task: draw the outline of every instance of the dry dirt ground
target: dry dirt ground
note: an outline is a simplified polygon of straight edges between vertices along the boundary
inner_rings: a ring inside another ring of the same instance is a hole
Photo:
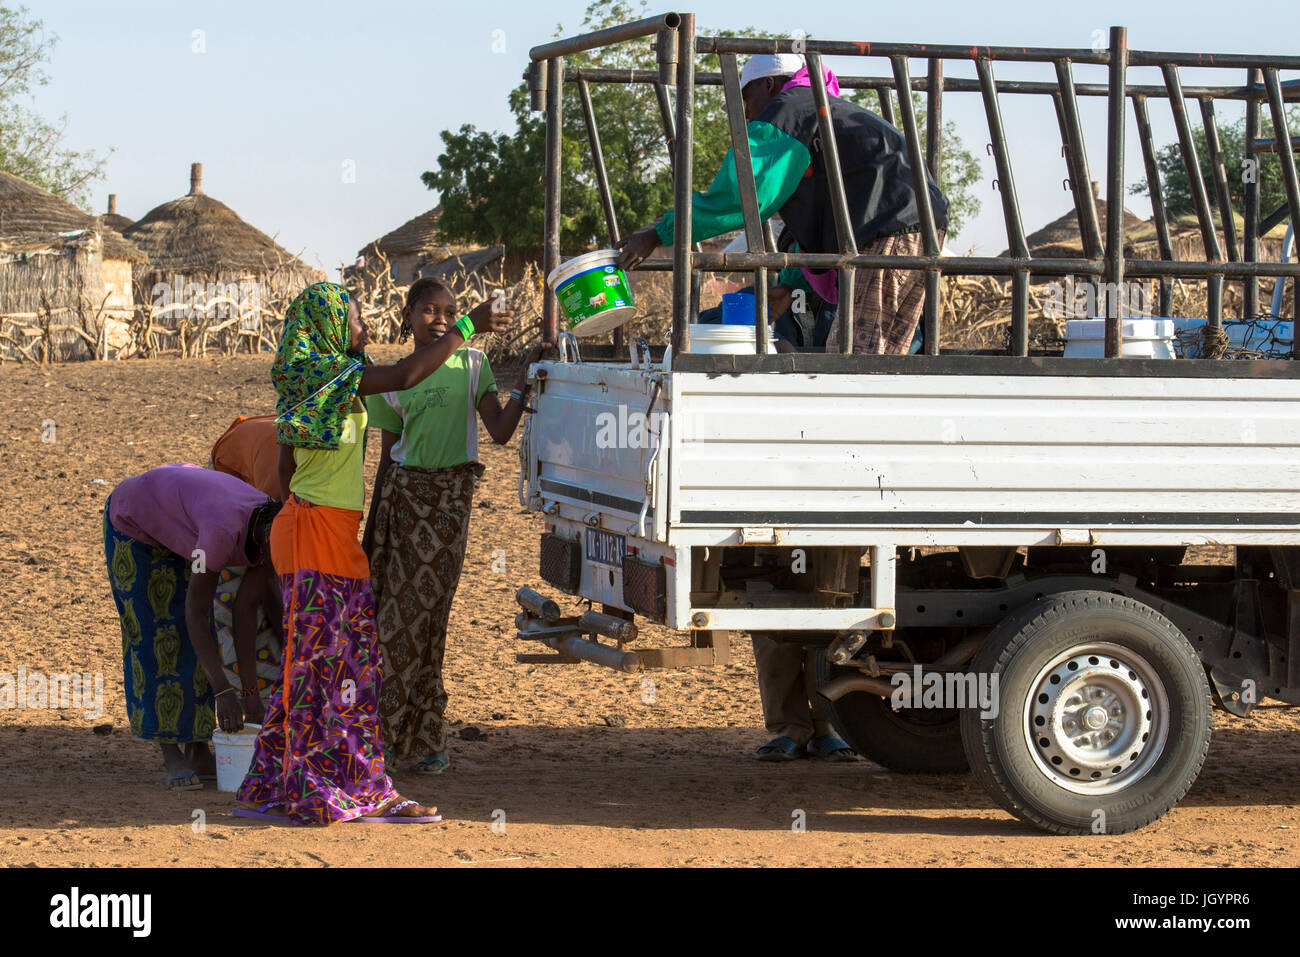
[[[517,505],[517,449],[480,440],[488,470],[476,504],[465,573],[452,616],[448,668],[454,731],[452,769],[440,779],[397,773],[402,792],[440,807],[447,821],[430,827],[271,827],[230,817],[232,796],[214,790],[167,792],[156,748],[130,739],[122,697],[120,635],[106,579],[100,528],[102,503],[117,481],[162,463],[206,461],[211,444],[234,417],[273,409],[267,357],[0,367],[0,469],[8,505],[0,513],[0,671],[101,672],[105,680],[105,714],[92,720],[70,710],[0,710],[0,863],[19,865],[723,865],[1300,865],[1300,711],[1269,708],[1244,721],[1219,714],[1206,767],[1190,793],[1167,817],[1135,835],[1065,839],[1032,832],[996,807],[968,776],[901,776],[869,763],[763,765],[749,757],[764,736],[749,642],[733,641],[733,663],[725,668],[656,674],[654,703],[643,703],[642,680],[587,665],[543,666],[516,664],[512,593],[522,583],[545,589],[535,574],[539,521]],[[507,571],[491,570],[495,549],[505,550]],[[376,357],[392,362],[397,348],[380,346]],[[791,829],[799,810],[806,815],[806,832]],[[107,737],[91,729],[112,722]]]

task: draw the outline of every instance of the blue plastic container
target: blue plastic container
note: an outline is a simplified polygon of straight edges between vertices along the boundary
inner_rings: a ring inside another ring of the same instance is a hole
[[[751,327],[755,325],[755,296],[751,293],[727,293],[722,296],[722,324],[729,325],[747,325]]]

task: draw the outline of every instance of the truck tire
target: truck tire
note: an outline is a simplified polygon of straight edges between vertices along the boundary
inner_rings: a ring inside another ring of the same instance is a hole
[[[855,751],[891,771],[902,773],[963,773],[969,770],[956,709],[894,710],[886,698],[866,692],[850,692],[835,702],[826,702],[832,724],[837,732]],[[818,683],[825,684],[837,670],[826,659],[825,654],[818,654]]]
[[[1188,640],[1169,620],[1139,601],[1106,592],[1082,590],[1046,596],[1012,613],[992,630],[970,665],[974,673],[998,677],[998,715],[984,719],[977,710],[964,710],[960,717],[962,739],[974,776],[996,802],[1015,816],[1043,830],[1061,834],[1121,834],[1141,828],[1165,814],[1183,797],[1198,775],[1208,749],[1212,719],[1209,687],[1202,666]]]

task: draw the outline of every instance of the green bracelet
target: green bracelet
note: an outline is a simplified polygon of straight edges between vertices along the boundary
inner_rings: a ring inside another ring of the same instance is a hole
[[[475,327],[473,322],[468,315],[464,316],[455,323],[455,327],[462,335],[467,342],[475,333]]]

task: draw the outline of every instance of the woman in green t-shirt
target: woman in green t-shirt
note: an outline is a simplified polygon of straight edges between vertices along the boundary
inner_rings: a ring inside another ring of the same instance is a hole
[[[362,545],[370,559],[379,641],[383,651],[383,679],[379,706],[387,759],[417,759],[416,773],[438,774],[448,766],[445,688],[442,675],[447,625],[464,558],[474,487],[484,470],[477,460],[478,418],[498,445],[510,441],[522,416],[528,369],[551,344],[542,342],[524,356],[516,387],[504,408],[498,403],[495,378],[481,350],[459,348],[439,370],[413,388],[368,397],[369,426],[382,429],[382,455]],[[439,338],[458,318],[455,295],[439,282],[425,277],[411,284],[403,314],[402,342],[411,334],[417,349]]]

